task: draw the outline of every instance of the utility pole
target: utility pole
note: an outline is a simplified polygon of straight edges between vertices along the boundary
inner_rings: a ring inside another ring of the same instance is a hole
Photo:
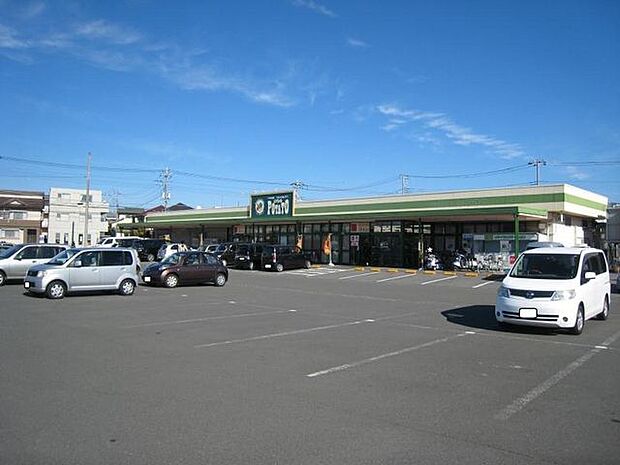
[[[305,183],[301,180],[297,180],[289,184],[293,187],[294,191],[294,195],[296,200],[302,200],[301,194],[300,191],[305,187]]]
[[[400,174],[401,182],[401,194],[404,195],[408,193],[409,193],[409,175],[404,174]]]
[[[86,185],[85,208],[85,221],[84,230],[83,245],[90,245],[88,240],[89,220],[90,191],[91,169],[91,160],[92,156],[90,152],[88,152],[87,164]]]
[[[533,166],[535,166],[535,174],[536,172],[535,182],[536,186],[540,186],[540,166],[546,166],[546,161],[541,159],[536,159],[534,160],[529,162],[528,165]]]
[[[166,212],[168,208],[168,201],[170,200],[171,196],[169,188],[169,184],[172,177],[172,172],[169,168],[165,168],[161,173],[159,182],[162,188],[162,197],[164,208],[164,212]]]

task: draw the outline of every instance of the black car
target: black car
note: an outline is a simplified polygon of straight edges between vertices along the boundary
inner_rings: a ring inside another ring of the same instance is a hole
[[[243,244],[238,244],[235,250],[234,259],[231,265],[237,268],[243,268],[251,270],[261,268],[261,259],[264,246],[269,246],[269,244],[255,243],[241,243]]]
[[[168,242],[160,239],[144,239],[135,242],[135,247],[141,260],[149,262],[154,262],[157,258],[157,254],[159,250],[162,245]]]
[[[265,245],[262,249],[261,260],[262,268],[268,270],[280,272],[286,269],[301,268],[311,268],[311,262],[299,248],[294,246],[278,245]]]

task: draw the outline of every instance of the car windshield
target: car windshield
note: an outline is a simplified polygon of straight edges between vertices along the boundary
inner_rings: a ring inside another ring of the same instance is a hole
[[[538,254],[522,254],[511,271],[510,276],[516,278],[541,279],[573,279],[577,274],[579,262],[579,254],[540,253]]]
[[[54,257],[48,262],[47,263],[51,265],[62,265],[67,262],[70,258],[76,254],[81,249],[67,249]]]
[[[15,245],[5,250],[0,251],[0,259],[2,258],[6,258],[10,256],[22,248],[22,245]]]
[[[175,265],[179,264],[181,256],[180,254],[176,253],[169,256],[160,262],[161,265]]]
[[[219,245],[216,250],[218,252],[225,252],[227,250],[227,246],[223,244],[221,245]]]

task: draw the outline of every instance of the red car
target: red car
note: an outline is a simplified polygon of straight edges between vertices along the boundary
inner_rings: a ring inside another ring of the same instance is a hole
[[[142,274],[142,278],[145,283],[149,285],[161,285],[171,288],[181,285],[190,284],[196,284],[208,282],[214,283],[218,287],[225,285],[228,279],[228,269],[214,256],[207,253],[195,251],[189,252],[181,252],[171,255],[163,260],[159,263],[155,263],[145,268]]]

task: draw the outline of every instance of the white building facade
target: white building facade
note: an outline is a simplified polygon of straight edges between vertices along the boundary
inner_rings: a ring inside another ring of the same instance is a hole
[[[51,188],[49,198],[49,211],[48,242],[81,246],[96,244],[102,236],[107,235],[108,227],[107,216],[109,212],[109,204],[103,200],[102,191],[90,190],[90,201],[88,205],[88,235],[85,239],[86,189]]]

